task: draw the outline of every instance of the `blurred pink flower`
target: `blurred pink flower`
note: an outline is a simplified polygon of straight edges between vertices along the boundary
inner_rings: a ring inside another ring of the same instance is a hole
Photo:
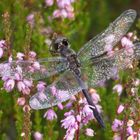
[[[66,134],[64,138],[66,140],[73,140],[74,138],[74,137],[76,130],[75,128],[69,128],[66,132]]]
[[[101,101],[99,94],[95,93],[93,93],[92,95],[91,93],[92,100],[93,98],[93,103],[96,104]]]
[[[25,98],[23,97],[21,97],[17,99],[17,104],[21,106],[23,106],[25,103]]]
[[[46,83],[42,81],[39,81],[37,85],[37,91],[40,92],[44,92],[46,87]]]
[[[57,0],[57,4],[59,8],[66,8],[66,6],[71,5],[71,0]]]
[[[40,66],[39,61],[38,63],[37,61],[33,63],[33,68],[36,70],[40,70]]]
[[[58,103],[57,105],[60,110],[63,110],[64,107],[63,107],[62,103]]]
[[[1,47],[0,50],[0,57],[1,59],[4,53],[3,49]]]
[[[63,8],[60,12],[60,16],[63,18],[67,18],[68,16],[68,12],[64,9]]]
[[[117,112],[119,114],[124,110],[124,106],[123,105],[119,105]]]
[[[23,110],[25,112],[29,112],[31,109],[29,105],[24,105]]]
[[[66,119],[61,120],[62,125],[61,126],[65,128],[63,129],[73,128],[77,128],[77,123],[74,115],[70,115],[65,118]]]
[[[23,53],[19,52],[17,54],[17,59],[19,60],[23,60],[25,56]]]
[[[17,87],[20,92],[24,90],[25,90],[26,87],[23,81],[19,81],[17,84]]]
[[[76,120],[79,122],[81,122],[81,118],[82,120],[81,115],[78,114],[76,117]]]
[[[46,119],[51,121],[58,118],[57,117],[57,116],[55,112],[53,111],[55,110],[50,109],[48,110],[47,111],[44,115],[44,119],[45,117]]]
[[[128,126],[133,126],[134,125],[134,121],[133,120],[128,120],[127,125]]]
[[[5,45],[5,40],[0,40],[0,48],[4,48],[6,44]]]
[[[127,127],[127,131],[128,135],[132,135],[133,134],[133,130],[132,127],[128,126],[130,127]]]
[[[51,88],[50,86],[51,92],[53,96],[57,96],[58,93],[56,87],[55,86],[51,86]]]
[[[122,140],[120,135],[119,134],[115,134],[113,137],[113,140]]]
[[[53,17],[55,18],[59,18],[61,15],[61,10],[60,9],[56,9],[53,13]]]
[[[116,118],[113,122],[112,129],[114,132],[117,132],[121,130],[123,123],[123,122],[117,119]]]
[[[15,80],[11,79],[9,79],[4,82],[4,87],[7,92],[8,92],[12,91],[15,85]]]
[[[85,105],[83,108],[82,112],[83,116],[89,116],[93,117],[93,113],[91,109],[90,110],[89,105]]]
[[[27,21],[31,26],[32,28],[34,25],[34,14],[32,13],[28,15],[26,19]]]
[[[129,32],[128,31],[127,36],[129,39],[133,36],[133,32]]]
[[[2,57],[4,53],[4,48],[5,50],[6,46],[5,40],[0,40],[0,59]]]
[[[54,0],[45,0],[46,7],[47,6],[52,6],[54,4]]]
[[[117,84],[113,87],[113,91],[118,93],[119,97],[120,96],[123,90],[123,88],[121,84]]]
[[[38,131],[34,133],[34,136],[35,140],[43,140],[43,135],[39,132]]]
[[[31,58],[35,58],[36,57],[36,53],[34,51],[30,51],[29,54],[30,59]]]
[[[121,43],[124,48],[129,47],[133,47],[134,46],[131,40],[126,37],[124,37],[121,39]]]
[[[91,137],[94,136],[94,131],[90,128],[86,128],[86,132],[85,133],[86,135]]]

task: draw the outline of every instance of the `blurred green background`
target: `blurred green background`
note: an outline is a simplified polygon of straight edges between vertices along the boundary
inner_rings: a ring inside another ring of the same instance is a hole
[[[0,0],[0,39],[5,39],[4,27],[3,23],[2,16],[4,12],[8,11],[10,15],[10,21],[12,34],[10,38],[11,42],[11,46],[14,54],[17,52],[24,52],[26,44],[28,40],[28,32],[31,32],[27,25],[26,17],[31,13],[35,13],[35,26],[33,29],[31,39],[30,49],[37,52],[39,58],[48,57],[50,56],[47,45],[44,40],[51,37],[51,36],[42,32],[49,27],[54,31],[67,37],[70,41],[73,49],[77,51],[91,38],[103,30],[117,17],[124,11],[131,8],[136,10],[138,14],[137,20],[131,29],[132,31],[136,30],[139,36],[140,22],[139,18],[140,14],[140,0],[119,0],[115,1],[111,0],[77,0],[73,3],[75,14],[75,20],[66,19],[60,20],[55,19],[51,21],[49,20],[49,16],[51,16],[53,10],[57,8],[55,5],[51,7],[46,8],[43,0]],[[22,139],[21,134],[22,130],[23,118],[23,114],[22,107],[17,106],[16,99],[20,96],[17,92],[7,93],[1,90],[0,95],[0,140],[18,140]],[[100,140],[112,140],[113,134],[111,130],[111,123],[115,117],[116,110],[119,100],[117,95],[112,93],[112,88],[115,83],[111,83],[109,87],[103,88],[98,89],[98,93],[100,94],[102,102],[101,103],[104,113],[103,112],[105,122],[107,127],[105,130],[102,129],[97,125],[91,122],[88,127],[90,127],[94,129],[96,133],[95,137],[90,138],[85,136],[81,134],[80,140],[89,140],[93,139]],[[39,111],[32,111],[31,118],[32,127],[31,130],[31,135],[30,139],[34,139],[32,134],[36,131],[42,132],[44,140],[62,140],[65,132],[60,125],[60,121],[63,117],[64,111],[58,111],[56,107],[55,109],[58,114],[58,120],[51,122],[46,121],[43,117],[45,110]]]

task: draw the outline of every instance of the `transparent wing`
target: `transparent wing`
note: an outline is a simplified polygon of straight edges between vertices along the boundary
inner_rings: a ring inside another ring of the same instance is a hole
[[[66,59],[60,57],[57,57],[53,58],[48,58],[40,59],[36,61],[35,62],[30,60],[24,61],[13,61],[9,63],[6,63],[0,64],[0,76],[6,76],[10,77],[15,78],[15,74],[20,71],[21,74],[26,78],[30,78],[34,80],[44,79],[45,78],[54,75],[67,69],[67,63]]]
[[[38,93],[34,95],[31,97],[29,102],[31,107],[34,109],[39,109],[48,108],[52,106],[57,105],[57,104],[65,101],[71,98],[71,96],[77,94],[80,90],[81,92],[81,88],[80,88],[75,76],[73,74],[71,71],[67,71],[63,73],[59,79],[50,85],[46,88],[45,92]]]
[[[112,77],[113,77],[117,75],[119,70],[125,69],[133,63],[131,62],[135,59],[140,59],[140,43],[136,43],[134,47],[132,52],[129,51],[131,50],[122,49],[115,52],[113,56],[108,56],[102,57],[99,59],[92,59],[86,64],[82,65],[81,69],[82,77],[83,81],[87,81],[87,85],[90,87],[94,87],[99,86],[104,82]]]
[[[81,62],[86,61],[92,57],[95,57],[100,56],[100,55],[105,53],[108,46],[112,46],[116,45],[119,40],[125,35],[131,26],[134,21],[136,17],[136,11],[131,9],[122,13],[115,21],[111,23],[107,29],[98,35],[96,36],[88,42],[82,47],[78,53],[78,56],[81,61]]]

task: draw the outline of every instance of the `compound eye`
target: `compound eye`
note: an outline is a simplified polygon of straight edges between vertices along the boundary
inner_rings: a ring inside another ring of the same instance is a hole
[[[68,41],[66,40],[64,40],[62,41],[63,45],[68,46]]]

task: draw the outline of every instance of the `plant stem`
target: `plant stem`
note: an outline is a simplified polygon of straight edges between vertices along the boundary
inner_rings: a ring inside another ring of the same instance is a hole
[[[31,125],[30,118],[31,114],[30,111],[25,111],[24,114],[23,128],[23,133],[25,134],[23,138],[23,140],[29,140],[30,138],[30,133]]]

